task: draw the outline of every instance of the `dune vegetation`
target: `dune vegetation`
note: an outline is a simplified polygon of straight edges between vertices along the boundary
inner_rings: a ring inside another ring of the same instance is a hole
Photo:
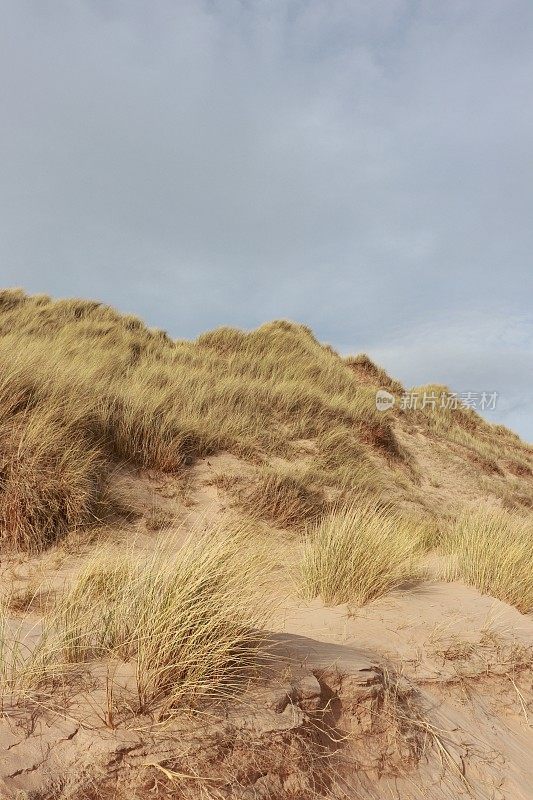
[[[421,576],[421,531],[413,520],[399,514],[390,507],[376,507],[374,502],[362,498],[358,503],[333,512],[322,519],[316,527],[309,532],[302,561],[302,575],[305,595],[310,598],[321,596],[326,604],[351,603],[361,605],[377,598],[409,581],[415,580]]]
[[[440,753],[440,721],[430,723],[416,693],[384,656],[381,665],[358,649],[360,616],[351,612],[357,605],[386,618],[388,606],[414,596],[414,587],[427,578],[452,593],[490,594],[527,613],[533,608],[532,552],[533,448],[466,408],[402,407],[403,386],[363,354],[345,357],[318,341],[307,327],[286,321],[274,321],[249,332],[222,327],[190,341],[178,340],[97,302],[52,299],[7,289],[0,294],[0,735],[13,744],[0,783],[31,792],[47,772],[47,797],[128,798],[179,797],[325,797],[335,782],[328,763],[342,751],[356,748],[345,775],[367,762],[381,775],[385,762],[396,780],[397,764],[418,764],[427,741]],[[64,751],[65,793],[57,794],[54,759],[34,765],[33,733]],[[427,658],[438,632],[430,610],[417,629],[408,618],[418,648]],[[519,675],[530,663],[525,643],[511,680],[528,715]],[[396,402],[385,412],[376,408],[376,390],[390,391]],[[71,791],[71,764],[86,764],[92,765]],[[415,391],[438,396],[447,388],[431,385]],[[334,645],[351,626],[351,646]],[[327,764],[328,781],[314,770],[317,762]],[[337,655],[349,672],[345,681],[337,669]],[[24,722],[13,740],[13,718]],[[469,640],[460,653],[476,649]],[[354,738],[343,735],[353,723]],[[470,677],[472,664],[460,665]],[[388,603],[372,605],[386,594]]]
[[[83,301],[51,301],[45,297],[26,297],[22,292],[7,291],[0,294],[0,434],[2,445],[0,516],[3,545],[33,552],[43,549],[71,529],[89,523],[110,468],[116,461],[173,472],[198,458],[225,449],[248,458],[287,452],[294,439],[321,437],[336,429],[338,437],[376,438],[377,445],[394,440],[388,416],[376,413],[372,389],[361,384],[333,351],[319,344],[306,328],[283,322],[268,324],[249,334],[224,328],[191,342],[171,340],[164,332],[150,330],[134,317],[121,316],[107,307]],[[354,451],[342,469],[359,473],[366,460],[372,473],[372,457],[368,447]]]
[[[485,594],[489,594],[513,605],[525,613],[533,611],[533,522],[530,516],[495,508],[481,508],[462,512],[448,529],[442,543],[445,551],[451,556],[447,574],[452,579],[459,578],[472,585]]]
[[[44,699],[60,679],[66,685],[97,661],[107,665],[108,672],[119,673],[128,664],[134,665],[134,696],[129,699],[140,713],[156,711],[163,716],[180,707],[200,704],[205,698],[227,697],[252,677],[259,664],[268,658],[269,643],[263,631],[272,605],[264,604],[268,571],[265,547],[246,522],[230,517],[208,532],[195,530],[178,546],[172,537],[155,545],[151,552],[130,548],[96,547],[85,561],[82,569],[45,612],[41,623],[23,637],[20,630],[11,642],[5,630],[8,612],[5,606],[0,613],[0,696],[3,706],[14,701]]]
[[[199,458],[224,450],[257,462],[274,455],[290,458],[296,441],[313,439],[318,449],[305,481],[312,489],[328,486],[349,495],[362,489],[399,499],[414,496],[419,479],[396,435],[397,426],[408,413],[397,409],[382,413],[375,408],[376,380],[399,394],[401,385],[386,378],[364,357],[346,359],[316,340],[308,328],[284,321],[267,324],[249,333],[225,327],[202,335],[195,341],[172,340],[165,332],[148,328],[136,317],[119,314],[103,304],[81,300],[52,300],[46,296],[28,296],[19,290],[0,291],[0,428],[1,454],[0,531],[2,548],[39,552],[71,531],[94,523],[110,472],[118,462],[175,473]],[[530,450],[502,427],[491,426],[469,409],[452,418],[448,412],[422,410],[410,419],[448,441],[459,442],[471,458],[499,460],[525,475],[530,469]],[[513,503],[516,492],[503,479],[497,487]],[[285,479],[267,479],[268,492]]]
[[[494,495],[504,508],[527,508],[531,501],[532,449],[505,428],[488,424],[471,409],[419,408],[405,412],[398,401],[390,411],[378,412],[375,402],[376,388],[385,387],[399,400],[403,388],[365,356],[343,358],[327,345],[319,343],[308,328],[285,321],[272,322],[250,332],[225,327],[202,335],[195,341],[173,340],[163,331],[150,329],[134,316],[122,315],[101,303],[26,295],[20,290],[0,291],[0,545],[4,552],[39,553],[67,536],[96,526],[114,498],[110,479],[119,464],[183,475],[195,460],[226,450],[254,465],[253,478],[235,480],[228,489],[243,510],[281,528],[312,529],[305,555],[307,589],[329,599],[366,601],[403,577],[418,535],[397,510],[415,510],[430,526],[442,511],[423,485],[425,478],[404,438],[411,430],[421,431],[434,446],[460,455],[475,475],[480,493]],[[498,547],[480,547],[482,535],[493,543],[509,529],[509,517],[501,516],[491,521],[455,522],[447,541],[469,548],[461,559],[466,579],[511,599],[520,591],[502,588],[505,581],[515,583],[515,571],[501,567],[493,582],[481,575],[483,561],[498,556]],[[518,564],[528,536],[518,524],[515,539]],[[446,387],[426,386],[416,390],[438,396]],[[299,462],[298,450],[305,444],[306,457]],[[357,506],[361,496],[371,499]],[[446,512],[453,523],[453,508]]]
[[[265,520],[282,528],[300,528],[319,518],[325,511],[328,505],[316,476],[309,470],[292,471],[278,468],[261,467],[252,481],[238,481],[230,488],[242,507],[253,517]]]
[[[96,658],[135,662],[139,711],[145,711],[157,705],[160,712],[187,702],[196,703],[207,697],[227,695],[250,675],[262,653],[267,653],[266,641],[260,632],[267,618],[264,601],[267,564],[263,546],[255,542],[247,524],[233,520],[206,534],[195,532],[179,548],[179,556],[171,540],[155,547],[152,553],[114,552],[104,549],[94,553],[77,579],[55,609],[49,623],[53,631],[52,639],[62,664],[79,664]]]

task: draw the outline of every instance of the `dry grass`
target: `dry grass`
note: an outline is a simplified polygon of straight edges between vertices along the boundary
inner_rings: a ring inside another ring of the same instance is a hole
[[[224,449],[257,463],[266,457],[294,455],[294,441],[312,440],[318,450],[306,478],[306,485],[341,493],[345,501],[363,490],[386,500],[415,498],[418,477],[410,455],[401,448],[394,433],[395,424],[412,422],[425,431],[425,435],[446,441],[511,504],[525,503],[531,494],[532,449],[500,426],[490,426],[472,411],[402,412],[397,407],[381,414],[374,406],[377,385],[386,385],[398,392],[402,389],[366,358],[342,359],[332,348],[319,343],[307,327],[279,320],[249,332],[224,327],[203,335],[195,342],[172,340],[163,332],[147,328],[141,321],[97,303],[79,300],[54,301],[44,296],[29,297],[19,290],[0,291],[0,548],[36,553],[63,538],[68,531],[84,531],[101,513],[101,501],[117,463],[183,473],[194,460]]]
[[[305,472],[287,471],[264,467],[250,483],[237,489],[237,498],[251,516],[265,520],[279,527],[288,528],[296,528],[318,519],[324,512],[327,507],[323,492],[317,489],[312,480]]]
[[[381,368],[372,361],[367,354],[363,353],[356,356],[349,356],[345,359],[346,365],[355,372],[360,379],[380,388],[385,388],[399,396],[403,393],[403,387],[399,381],[393,379]]]
[[[61,662],[74,664],[99,659],[117,659],[134,662],[140,711],[162,704],[166,711],[184,702],[195,702],[205,697],[230,691],[249,675],[265,645],[265,637],[260,632],[265,620],[264,590],[266,575],[266,559],[249,526],[240,521],[202,535],[197,532],[174,554],[168,541],[150,553],[114,555],[103,550],[92,558],[74,585],[60,603],[51,622]]]
[[[4,548],[24,550],[32,553],[48,547],[59,538],[87,521],[98,494],[101,463],[98,451],[87,439],[77,434],[75,425],[44,408],[23,411],[8,418],[0,432],[2,443],[0,466],[3,479],[0,497],[0,540]]]
[[[31,704],[46,708],[59,707],[61,686],[67,703],[72,701],[80,681],[94,683],[93,668],[100,674],[108,664],[108,675],[131,675],[129,693],[134,692],[138,701],[127,704],[134,713],[152,712],[162,719],[179,707],[227,697],[245,685],[269,659],[269,640],[264,631],[271,603],[265,603],[265,591],[270,570],[264,549],[250,524],[230,519],[208,532],[193,531],[187,541],[181,545],[168,540],[148,553],[140,549],[121,550],[103,548],[95,550],[74,582],[62,595],[50,599],[41,619],[27,616],[15,620],[10,614],[10,597],[0,610],[0,709]],[[114,688],[112,676],[108,689],[113,697]]]
[[[386,754],[382,767],[392,774],[404,775],[417,765],[422,758],[429,758],[431,751],[440,760],[443,773],[451,769],[452,777],[460,775],[453,752],[446,739],[447,732],[438,727],[431,721],[429,710],[424,704],[421,696],[413,684],[401,674],[384,666],[382,671],[383,689],[377,713],[373,720],[373,735],[381,734],[385,742],[381,747],[381,752]]]
[[[159,531],[164,528],[171,526],[175,519],[175,514],[172,514],[169,510],[153,505],[146,514],[144,518],[145,527],[150,531]]]
[[[305,547],[302,568],[305,595],[310,598],[320,595],[326,604],[353,603],[361,605],[382,595],[406,582],[417,578],[420,573],[420,536],[415,524],[387,507],[378,508],[372,501],[363,500],[347,508],[337,510],[326,517],[311,531]]]
[[[533,647],[518,641],[496,629],[487,626],[480,631],[476,638],[467,640],[458,634],[434,635],[430,641],[430,651],[433,657],[441,659],[443,663],[452,662],[454,667],[454,674],[450,681],[474,680],[491,676],[500,676],[512,679],[521,673],[530,671],[533,663]],[[438,681],[446,680],[439,676]]]
[[[287,464],[261,467],[252,478],[218,476],[216,483],[237,496],[255,523],[233,521],[205,534],[195,532],[185,544],[143,536],[127,551],[99,544],[66,592],[48,592],[32,581],[9,595],[0,611],[0,709],[29,702],[68,713],[74,694],[91,693],[106,725],[112,726],[119,691],[125,690],[130,713],[147,713],[158,722],[182,706],[203,707],[203,700],[226,697],[245,685],[269,656],[268,638],[264,632],[278,565],[263,550],[287,535],[270,530],[258,544],[259,517],[286,529],[308,525],[302,568],[305,594],[332,603],[366,603],[419,576],[424,552],[445,545],[465,579],[525,610],[531,609],[531,527],[515,515],[501,516],[487,524],[458,521],[447,537],[440,525],[417,515],[416,466],[395,435],[395,427],[412,425],[432,440],[442,439],[482,474],[480,485],[513,503],[530,496],[532,451],[503,428],[488,425],[471,412],[417,413],[375,411],[375,389],[384,385],[399,395],[403,388],[364,356],[347,360],[318,342],[307,327],[278,321],[248,332],[223,327],[192,342],[175,340],[103,305],[79,300],[59,301],[0,291],[0,549],[39,554],[82,542],[86,558],[91,532],[108,523],[110,529],[144,514],[144,529],[156,531],[173,520],[171,513],[157,503],[146,512],[115,478],[137,467],[169,472],[173,483],[183,479],[182,503],[186,498],[186,478],[193,460],[225,449],[256,464]],[[423,718],[410,688],[393,676],[386,679],[382,710],[384,733],[403,760],[416,762],[434,730]],[[410,500],[411,517],[396,510],[402,500]],[[306,457],[288,464],[304,441]],[[171,764],[164,774],[181,777]]]
[[[445,442],[454,446],[455,450],[472,463],[481,477],[488,475],[494,478],[508,472],[512,475],[525,476],[532,476],[532,465],[533,447],[521,441],[515,433],[501,425],[491,424],[473,410],[465,407],[459,401],[456,408],[441,408],[442,395],[448,396],[451,390],[443,385],[431,384],[413,388],[412,392],[419,397],[417,412],[407,412],[432,435]],[[421,409],[423,395],[435,397],[435,408],[430,404]],[[498,484],[497,480],[492,482]]]
[[[479,589],[482,593],[489,594],[515,606],[525,614],[533,609],[533,528],[531,520],[515,512],[486,508],[462,512],[443,538],[442,545],[451,558],[446,575],[449,579],[460,578]]]
[[[34,581],[30,580],[27,585],[14,589],[7,595],[6,604],[10,611],[17,613],[40,612],[44,611],[53,601],[55,593],[53,589],[43,584],[38,584]]]
[[[85,526],[91,519],[109,477],[117,462],[175,472],[200,457],[225,449],[245,458],[288,453],[291,440],[321,438],[324,459],[335,441],[360,439],[362,455],[345,464],[337,479],[354,486],[370,471],[374,442],[378,450],[393,443],[390,415],[376,412],[373,387],[364,384],[333,350],[320,344],[307,328],[286,322],[273,322],[249,333],[223,328],[201,336],[197,342],[174,341],[161,332],[148,329],[137,319],[121,315],[104,305],[78,300],[53,301],[43,296],[28,297],[19,291],[0,291],[0,428],[2,491],[0,495],[0,523],[3,547],[36,552],[64,536],[67,530]],[[365,431],[372,430],[372,441],[365,441]]]
[[[49,694],[49,690],[44,689],[45,684],[49,687],[56,682],[60,671],[55,664],[49,643],[41,622],[24,617],[16,620],[11,617],[8,603],[1,603],[0,608],[0,715],[12,707],[25,705],[29,702],[38,702],[43,694]]]

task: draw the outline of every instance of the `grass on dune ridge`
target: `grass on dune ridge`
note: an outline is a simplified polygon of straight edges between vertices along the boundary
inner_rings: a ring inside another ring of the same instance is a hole
[[[52,301],[46,297],[27,297],[20,291],[0,291],[0,429],[2,490],[0,494],[0,525],[3,545],[31,551],[41,550],[69,529],[87,523],[111,465],[118,461],[172,472],[187,462],[224,448],[244,457],[286,452],[289,440],[320,437],[333,430],[348,438],[361,437],[371,427],[381,441],[393,438],[388,415],[377,414],[372,388],[361,384],[334,351],[318,343],[307,328],[285,322],[271,323],[249,333],[224,328],[202,336],[196,342],[174,341],[162,332],[150,330],[134,317],[122,316],[107,307],[84,301]],[[362,460],[372,464],[369,446],[361,448],[343,468],[360,472]]]
[[[92,524],[110,472],[119,463],[174,472],[198,458],[225,449],[256,462],[274,456],[293,457],[292,443],[312,439],[318,447],[301,489],[291,476],[264,476],[277,515],[290,498],[315,500],[314,489],[327,486],[347,496],[363,489],[382,499],[393,494],[407,496],[419,478],[411,471],[410,458],[397,441],[394,428],[406,415],[397,409],[380,414],[375,407],[375,388],[381,384],[398,393],[402,387],[364,357],[342,358],[329,346],[320,344],[307,327],[283,321],[272,322],[250,332],[224,327],[202,335],[195,341],[172,340],[165,332],[148,328],[136,317],[120,314],[103,304],[81,300],[52,300],[45,295],[27,296],[20,290],[0,291],[0,548],[40,552],[70,531]],[[421,412],[411,418],[434,434],[449,439],[480,458],[513,458],[516,470],[529,470],[531,448],[469,411],[454,417]],[[500,490],[514,496],[504,481]]]

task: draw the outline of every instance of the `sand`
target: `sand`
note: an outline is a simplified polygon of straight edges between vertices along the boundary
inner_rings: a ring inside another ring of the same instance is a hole
[[[347,606],[325,607],[319,599],[308,603],[299,596],[294,574],[300,540],[294,533],[272,529],[272,586],[270,632],[273,657],[259,677],[233,702],[198,714],[183,713],[168,721],[124,713],[111,721],[106,716],[106,669],[96,664],[77,686],[57,686],[53,697],[30,697],[14,706],[5,703],[0,721],[0,799],[65,800],[69,798],[229,797],[242,798],[371,798],[375,800],[455,800],[460,797],[529,800],[533,797],[533,619],[510,606],[462,584],[429,580],[394,592],[361,608]],[[197,526],[208,529],[232,508],[231,498],[212,481],[219,473],[239,474],[252,468],[227,453],[199,461],[189,472],[186,490],[179,479],[147,471],[117,471],[117,481],[129,491],[136,514],[119,525],[111,522],[97,534],[112,543],[150,549],[156,539],[172,534],[177,545]],[[76,544],[38,558],[5,560],[2,567],[3,586],[12,585],[19,593],[32,582],[58,592],[82,567],[89,548]],[[41,610],[11,611],[6,633],[32,648],[38,635]],[[135,675],[131,664],[114,673],[116,696],[126,708]],[[164,512],[162,525],[153,529],[154,510]]]

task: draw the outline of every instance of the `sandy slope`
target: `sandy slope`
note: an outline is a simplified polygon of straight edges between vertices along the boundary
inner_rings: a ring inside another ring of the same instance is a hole
[[[274,660],[240,700],[211,716],[184,716],[165,723],[126,714],[112,727],[105,724],[105,685],[98,669],[64,701],[58,685],[55,708],[48,700],[6,709],[0,725],[0,798],[35,799],[161,797],[310,798],[314,796],[414,800],[454,800],[460,797],[524,800],[533,798],[533,620],[511,607],[457,583],[428,582],[394,593],[357,610],[346,606],[327,608],[319,601],[303,602],[292,579],[298,546],[296,534],[272,530],[272,636]],[[141,548],[178,527],[184,536],[196,525],[208,527],[227,509],[230,499],[210,482],[214,474],[251,469],[225,453],[193,466],[187,493],[169,477],[143,472],[116,475],[136,499],[137,518],[105,534],[120,543],[136,535]],[[4,578],[13,578],[20,589],[36,573],[56,589],[82,566],[86,552],[74,549],[23,562],[4,563]],[[117,693],[126,705],[132,677],[126,668],[117,678]],[[150,530],[147,522],[155,507],[168,513],[160,531]],[[35,634],[38,614],[33,612],[22,621],[29,643]],[[12,625],[20,627],[21,615],[13,614]]]
[[[343,606],[326,609],[319,600],[309,604],[294,602],[285,609],[280,625],[284,630],[309,638],[307,663],[343,662],[355,652],[367,659],[376,667],[396,675],[412,692],[428,723],[437,731],[450,755],[449,763],[444,762],[441,782],[439,745],[423,757],[414,772],[403,777],[384,776],[367,788],[371,796],[408,798],[466,796],[504,798],[533,798],[533,716],[525,707],[532,697],[532,671],[533,621],[507,605],[460,584],[425,583],[417,588],[386,597],[355,611]]]

